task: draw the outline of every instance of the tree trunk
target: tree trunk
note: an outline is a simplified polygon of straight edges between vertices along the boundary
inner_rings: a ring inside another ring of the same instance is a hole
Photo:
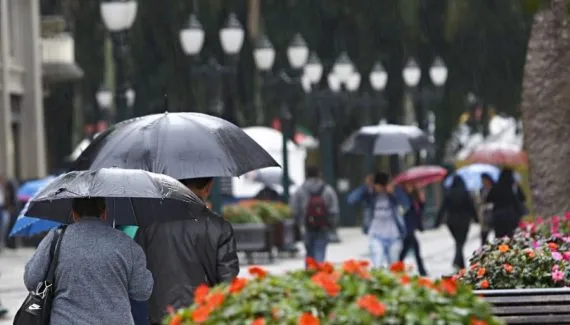
[[[529,42],[524,75],[522,113],[525,136],[525,145],[528,152],[532,194],[536,212],[541,215],[550,216],[565,211],[570,211],[570,174],[567,167],[570,162],[570,46],[567,11],[567,0],[550,0],[550,8],[536,12]]]

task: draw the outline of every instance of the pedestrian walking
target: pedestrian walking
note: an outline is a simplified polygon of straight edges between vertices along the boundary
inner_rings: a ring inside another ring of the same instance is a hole
[[[404,218],[406,229],[406,235],[403,241],[403,246],[399,258],[402,262],[410,249],[413,249],[419,274],[423,276],[427,275],[421,254],[420,245],[415,233],[417,231],[424,231],[423,218],[425,203],[425,196],[413,183],[408,182],[404,184],[404,190],[408,198],[410,204],[408,210],[404,213]]]
[[[481,176],[482,182],[482,187],[479,194],[479,218],[481,229],[481,245],[486,245],[488,236],[493,225],[493,204],[488,202],[487,201],[488,196],[495,183],[491,175],[487,173],[483,173]]]
[[[467,191],[465,183],[461,176],[455,175],[453,178],[452,184],[446,194],[438,212],[436,220],[436,227],[438,227],[444,222],[444,218],[455,242],[455,256],[453,262],[453,266],[460,269],[465,268],[465,261],[463,253],[464,246],[466,242],[470,226],[471,220],[478,221],[477,212],[475,208],[473,200],[469,192]]]
[[[525,205],[526,197],[514,177],[513,171],[508,168],[504,168],[501,173],[497,182],[490,191],[485,201],[493,205],[492,215],[493,217],[493,227],[497,238],[506,237],[512,237],[523,215],[527,213]]]
[[[368,230],[372,219],[372,210],[371,199],[374,193],[374,186],[373,182],[374,178],[374,174],[369,174],[364,178],[364,183],[355,189],[350,192],[347,198],[347,203],[350,205],[362,204],[363,208],[362,233],[368,234]]]
[[[325,262],[327,245],[329,241],[328,236],[329,231],[336,220],[339,210],[338,198],[336,193],[332,187],[324,182],[321,177],[319,168],[315,166],[307,166],[305,171],[306,175],[306,180],[292,197],[290,202],[291,210],[298,225],[304,225],[304,243],[306,251],[306,256],[312,258],[318,262]]]
[[[194,291],[199,285],[204,284],[214,286],[223,282],[229,282],[239,274],[239,260],[237,254],[236,242],[231,224],[204,206],[203,211],[199,214],[194,215],[194,219],[159,223],[139,228],[136,239],[145,252],[149,269],[152,273],[155,281],[155,287],[148,303],[151,324],[162,324],[162,320],[168,313],[169,308],[179,309],[191,305],[194,300]],[[206,203],[210,193],[215,179],[209,177],[180,180],[183,184]]]
[[[69,225],[61,234],[59,254],[55,271],[55,293],[51,311],[51,324],[66,325],[119,324],[134,324],[129,298],[138,301],[145,301],[151,296],[153,285],[153,278],[146,266],[146,261],[143,250],[125,234],[113,228],[106,222],[107,216],[104,198],[77,198],[72,201],[73,224]],[[44,280],[51,261],[51,246],[56,230],[51,230],[43,240],[25,267],[24,282],[27,289],[31,291],[35,290],[37,285]]]
[[[401,243],[406,234],[405,226],[399,215],[399,202],[395,194],[392,186],[389,182],[389,178],[388,174],[380,172],[375,175],[374,180],[374,193],[371,199],[372,211],[372,218],[368,232],[369,240],[369,247],[372,258],[373,265],[376,267],[382,267],[387,266],[397,261],[401,248]]]

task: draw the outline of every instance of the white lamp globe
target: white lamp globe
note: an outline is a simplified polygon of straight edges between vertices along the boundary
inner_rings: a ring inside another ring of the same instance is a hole
[[[339,81],[346,83],[354,71],[354,66],[347,53],[345,52],[340,54],[333,67],[333,71],[336,76],[341,80]]]
[[[353,92],[357,91],[360,85],[361,81],[361,74],[355,71],[348,79],[345,84],[348,91]]]
[[[404,81],[408,87],[414,87],[418,85],[421,77],[421,71],[418,65],[414,59],[410,59],[407,64],[403,71],[403,77]]]
[[[323,67],[321,62],[319,58],[315,52],[312,52],[304,68],[304,75],[306,75],[311,83],[317,83],[321,80],[323,72]]]
[[[262,34],[256,42],[255,47],[253,51],[254,61],[258,69],[262,71],[268,71],[272,69],[275,59],[276,53],[274,48],[272,44],[266,35]]]
[[[108,30],[112,32],[127,30],[132,26],[136,17],[138,7],[138,3],[134,0],[111,0],[109,1],[102,1],[100,4],[100,10],[103,21]]]
[[[181,45],[183,50],[185,54],[190,55],[195,55],[199,54],[203,46],[204,42],[205,34],[201,24],[195,15],[191,14],[185,27],[180,31],[179,36]]]
[[[111,90],[107,87],[103,85],[99,89],[96,94],[96,99],[97,103],[101,109],[102,108],[107,109],[111,107],[113,100],[113,94]]]
[[[245,33],[242,26],[237,17],[234,13],[231,13],[224,27],[220,30],[219,35],[221,43],[222,48],[225,53],[230,55],[234,55],[239,53],[243,45]]]
[[[306,42],[300,34],[296,34],[292,40],[287,50],[287,56],[290,66],[294,69],[299,69],[303,67],[307,62],[309,55],[309,50]]]
[[[443,60],[439,57],[437,57],[434,61],[429,71],[430,77],[432,81],[435,86],[443,86],[445,83],[447,79],[448,75],[448,71]]]
[[[388,79],[388,75],[382,64],[378,61],[373,67],[371,71],[369,76],[369,80],[371,85],[374,90],[379,91],[384,90],[387,84]]]
[[[136,93],[135,92],[132,88],[128,88],[125,93],[126,101],[127,102],[127,106],[131,107],[134,105],[136,97]]]
[[[334,92],[339,92],[341,89],[341,85],[342,83],[339,77],[333,72],[334,73],[329,73],[328,77],[327,78],[329,88]]]

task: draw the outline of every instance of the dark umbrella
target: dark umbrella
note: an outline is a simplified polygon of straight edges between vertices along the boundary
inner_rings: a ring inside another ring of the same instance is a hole
[[[431,144],[426,133],[417,127],[413,126],[394,125],[386,124],[371,126],[366,126],[353,133],[342,145],[342,149],[343,153],[362,154],[386,155],[399,154],[403,154],[422,149],[427,149]]]
[[[40,218],[65,223],[72,223],[71,210],[73,198],[106,198],[107,208],[111,221],[118,225],[147,225],[161,221],[181,220],[179,218],[190,218],[191,212],[197,212],[202,211],[206,208],[203,202],[180,182],[168,176],[139,170],[128,170],[117,168],[107,168],[94,171],[75,171],[59,176],[33,197],[25,206],[20,215]]]
[[[273,158],[240,128],[225,120],[201,113],[165,113],[146,116],[125,121],[116,125],[100,134],[80,156],[73,166],[73,170],[95,169],[109,167],[116,167],[145,170],[168,175],[177,179],[208,177],[239,176],[250,171],[267,167],[280,166]]]

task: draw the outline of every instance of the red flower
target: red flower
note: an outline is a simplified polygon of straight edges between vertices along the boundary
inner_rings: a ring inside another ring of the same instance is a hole
[[[305,262],[308,270],[318,271],[319,269],[319,264],[314,258],[310,257],[306,257]]]
[[[548,243],[549,248],[553,251],[554,251],[558,250],[559,246],[555,243],[549,242],[551,243]]]
[[[312,315],[311,313],[305,312],[299,317],[298,321],[298,325],[320,325],[320,323],[319,319]]]
[[[507,263],[508,264],[504,264],[503,266],[506,272],[510,273],[513,272],[513,266]]]
[[[203,305],[204,306],[199,306],[193,311],[191,315],[193,322],[200,324],[200,323],[204,323],[208,318],[210,314],[211,310],[209,306]]]
[[[477,277],[479,278],[483,277],[486,273],[486,269],[482,267],[483,268],[480,268],[477,272]]]
[[[440,285],[440,290],[450,295],[455,295],[457,292],[457,284],[455,280],[450,278],[445,278],[441,280]]]
[[[229,292],[232,293],[238,293],[242,291],[240,290],[243,290],[247,284],[248,280],[244,278],[239,278],[237,277],[233,279],[229,287]]]
[[[394,263],[390,266],[390,271],[397,273],[401,273],[405,271],[405,265],[403,261],[398,261]]]
[[[480,320],[474,317],[472,317],[470,321],[470,325],[487,325],[487,322],[483,320]]]
[[[254,320],[249,324],[252,325],[265,325],[265,319],[263,318],[258,318]]]
[[[170,319],[169,325],[181,325],[182,323],[182,316],[178,315],[174,315],[171,320]]]
[[[363,263],[362,262],[351,259],[352,260],[348,260],[343,263],[343,269],[345,273],[354,274],[356,274],[365,279],[366,279],[370,278],[370,275],[363,265]]]
[[[200,304],[204,303],[208,294],[210,289],[209,288],[206,284],[200,284],[196,289],[194,295],[194,302],[198,304]]]
[[[331,263],[327,262],[322,262],[324,263],[319,264],[319,270],[326,273],[330,273],[334,272],[334,267]]]
[[[260,279],[262,279],[266,277],[268,273],[266,270],[258,266],[250,266],[248,270],[250,274],[255,276]]]
[[[380,317],[385,315],[386,309],[385,305],[380,302],[377,298],[376,296],[370,294],[362,296],[357,302],[357,305],[361,308],[367,311],[371,314],[377,317]]]
[[[408,275],[404,274],[400,279],[400,282],[404,285],[406,285],[410,283],[411,279]]]
[[[485,279],[478,283],[479,287],[479,288],[484,289],[488,289],[490,285],[488,280]]]
[[[206,302],[207,306],[208,306],[212,309],[214,309],[222,305],[225,299],[225,297],[223,293],[219,292],[214,292],[207,297]]]
[[[341,288],[337,283],[338,278],[339,278],[338,274],[334,273],[328,274],[330,273],[320,272],[311,277],[311,281],[321,287],[326,291],[328,295],[333,296],[337,296],[339,293]]]

